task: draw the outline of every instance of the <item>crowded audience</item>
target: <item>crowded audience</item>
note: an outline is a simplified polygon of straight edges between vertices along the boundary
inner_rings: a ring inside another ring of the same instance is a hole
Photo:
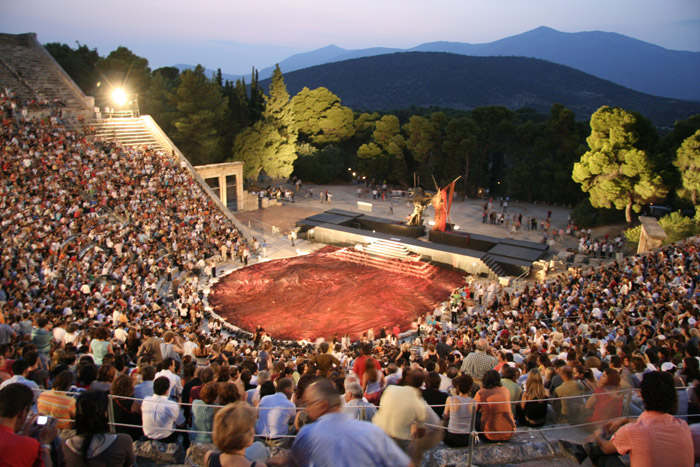
[[[700,413],[699,240],[694,238],[641,255],[608,260],[597,268],[572,268],[554,279],[514,289],[471,277],[436,309],[415,322],[413,335],[399,339],[399,332],[369,329],[365,335],[313,343],[280,341],[264,333],[264,322],[254,334],[233,329],[205,310],[206,298],[202,291],[218,261],[244,261],[243,250],[252,247],[227,217],[220,213],[182,164],[169,155],[149,148],[131,148],[89,137],[56,121],[4,118],[0,131],[0,224],[0,403],[0,444],[33,436],[21,424],[32,412],[53,417],[48,428],[34,429],[36,443],[25,440],[26,455],[50,465],[58,454],[81,466],[114,455],[127,466],[135,457],[129,441],[150,440],[165,443],[214,443],[221,452],[207,455],[209,465],[234,465],[236,456],[271,465],[302,464],[347,451],[327,440],[349,432],[370,443],[346,455],[360,458],[393,456],[407,466],[423,450],[442,442],[451,447],[467,447],[476,432],[481,442],[507,442],[519,431],[562,423],[585,426],[593,432],[627,415],[645,420],[656,409],[674,419],[667,430],[685,433],[683,418],[694,422]],[[668,374],[677,403],[653,409],[643,381],[657,373]],[[630,428],[610,440],[598,440],[605,455],[634,451],[622,437]],[[269,458],[270,448],[290,447],[289,458]],[[642,387],[641,399],[628,390]],[[118,425],[110,429],[107,412]]]

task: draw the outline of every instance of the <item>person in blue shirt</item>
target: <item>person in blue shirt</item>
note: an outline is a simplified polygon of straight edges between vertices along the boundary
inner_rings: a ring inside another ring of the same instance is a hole
[[[289,465],[296,466],[328,465],[353,467],[360,465],[387,466],[413,466],[412,461],[381,428],[369,422],[357,420],[342,411],[339,394],[333,382],[324,378],[308,387],[304,395],[308,415],[314,422],[306,425],[301,429],[292,446],[289,457]]]

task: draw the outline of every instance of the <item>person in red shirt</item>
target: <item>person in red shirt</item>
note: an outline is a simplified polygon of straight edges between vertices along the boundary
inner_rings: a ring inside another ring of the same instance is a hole
[[[559,443],[565,454],[580,463],[588,456],[595,465],[623,465],[616,456],[629,454],[631,467],[694,466],[694,448],[690,428],[686,422],[673,416],[677,408],[678,400],[673,378],[669,373],[657,371],[645,374],[640,386],[641,395],[644,403],[645,410],[636,421],[628,418],[619,419],[596,431],[594,435],[596,442],[583,446],[561,441]],[[606,438],[606,433],[614,433],[610,439]]]
[[[0,454],[0,466],[25,467],[52,467],[50,442],[59,435],[55,423],[51,420],[39,429],[35,424],[37,414],[27,419],[33,403],[33,391],[27,386],[20,383],[12,383],[0,389]],[[32,432],[35,437],[27,436]]]
[[[370,359],[372,351],[372,346],[369,342],[364,342],[360,344],[360,350],[361,356],[356,359],[353,365],[352,370],[358,377],[361,382],[363,377],[365,373],[367,360]],[[372,358],[378,371],[382,371],[381,367],[378,361]]]

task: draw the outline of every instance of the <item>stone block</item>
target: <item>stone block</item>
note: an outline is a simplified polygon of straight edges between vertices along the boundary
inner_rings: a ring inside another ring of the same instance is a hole
[[[156,441],[149,440],[145,441],[134,441],[133,446],[135,455],[139,460],[139,465],[144,460],[149,460],[156,464],[182,464],[185,458],[185,453],[181,445],[177,443],[163,443]]]

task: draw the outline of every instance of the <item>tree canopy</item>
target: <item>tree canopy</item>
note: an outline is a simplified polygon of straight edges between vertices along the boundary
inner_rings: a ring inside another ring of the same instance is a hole
[[[638,114],[621,109],[604,106],[594,113],[590,121],[591,133],[587,140],[590,149],[581,158],[580,162],[574,164],[572,177],[575,182],[580,184],[583,191],[589,193],[592,206],[600,208],[609,208],[613,206],[619,210],[625,210],[625,217],[628,223],[632,222],[631,211],[639,212],[642,206],[665,196],[668,191],[653,164],[649,146],[656,136],[648,133],[654,129]]]
[[[679,196],[690,199],[695,207],[697,207],[700,193],[700,130],[697,130],[694,134],[685,139],[677,151],[677,156],[674,164],[680,171],[682,186],[679,190]]]

